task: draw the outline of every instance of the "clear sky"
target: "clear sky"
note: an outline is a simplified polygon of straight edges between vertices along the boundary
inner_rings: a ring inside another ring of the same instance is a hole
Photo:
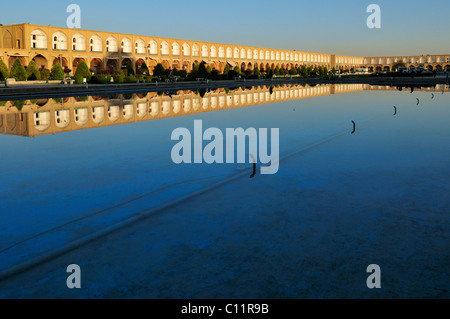
[[[0,21],[3,25],[27,22],[37,24],[66,27],[67,14],[66,9],[70,3],[78,4],[81,8],[83,29],[117,32],[235,44],[361,56],[441,54],[450,54],[450,18],[450,0],[368,0],[269,0],[229,0],[225,1],[209,0],[144,0],[122,1],[78,0],[44,0],[36,1],[23,0],[18,2],[3,3],[0,13]],[[369,15],[366,11],[367,6],[373,3],[380,5],[382,29],[369,29],[365,23]]]

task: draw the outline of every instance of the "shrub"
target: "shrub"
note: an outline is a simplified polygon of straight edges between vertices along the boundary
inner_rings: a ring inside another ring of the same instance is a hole
[[[53,80],[64,80],[65,74],[64,76],[64,72],[60,63],[56,63],[52,68],[50,75],[50,79]]]
[[[125,76],[121,75],[115,75],[113,76],[114,82],[115,83],[124,83]]]
[[[230,70],[230,67],[228,63],[227,62],[224,68],[223,74],[225,75],[229,75],[228,74]]]
[[[48,80],[46,79],[50,77],[50,70],[43,68],[39,70],[40,74],[40,78],[43,80]]]
[[[2,61],[4,60],[0,60],[0,80],[4,80],[4,79],[9,77],[9,72],[8,68],[4,62]]]
[[[27,75],[25,69],[19,59],[16,59],[11,69],[10,77],[11,77],[17,80],[18,81],[26,81],[27,77]]]
[[[102,84],[109,83],[111,79],[111,77],[110,76],[98,74],[99,75],[92,76],[89,82],[89,83],[96,84]]]
[[[280,75],[280,69],[277,65],[274,70],[274,74],[276,75]]]
[[[135,73],[135,72],[132,67],[131,64],[127,64],[126,67],[127,75],[129,76],[133,75],[134,77]]]
[[[137,68],[137,72],[135,73],[142,75],[147,75],[149,74],[149,70],[148,67],[144,61],[140,66],[140,67]]]
[[[34,60],[31,60],[28,65],[27,69],[26,70],[27,80],[39,80],[40,78],[40,73]]]
[[[129,75],[125,77],[124,80],[125,83],[136,83],[136,77],[133,75]]]
[[[91,78],[91,74],[87,65],[83,60],[78,66],[75,73],[74,78],[76,83],[79,84],[83,83],[83,78],[86,78],[88,82]]]
[[[155,76],[164,77],[166,76],[164,67],[163,66],[161,63],[159,63],[154,67],[153,74]]]

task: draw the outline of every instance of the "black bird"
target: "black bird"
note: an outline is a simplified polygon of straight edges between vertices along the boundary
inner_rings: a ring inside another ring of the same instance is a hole
[[[417,97],[417,104],[415,105],[419,105],[420,101]]]
[[[352,121],[353,125],[353,130],[351,134],[354,134],[356,130],[356,125],[354,121]]]
[[[430,99],[434,99],[434,94],[432,92],[431,96],[432,94],[432,98]]]
[[[395,116],[397,113],[397,107],[395,106],[393,106],[395,111],[393,115]]]

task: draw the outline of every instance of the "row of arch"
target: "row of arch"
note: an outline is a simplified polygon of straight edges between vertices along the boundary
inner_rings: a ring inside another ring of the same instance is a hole
[[[407,66],[410,70],[414,70],[419,68],[423,68],[423,69],[431,72],[433,71],[440,72],[445,71],[450,72],[450,64],[446,65],[434,65],[430,64],[426,65],[411,65]],[[368,71],[372,73],[375,72],[385,71],[389,72],[391,71],[395,71],[391,65],[371,65],[367,66]]]
[[[326,54],[322,54],[295,52],[258,49],[233,48],[229,46],[203,45],[195,43],[191,46],[187,41],[181,44],[176,41],[171,42],[164,40],[159,43],[155,40],[150,40],[147,44],[143,39],[138,39],[133,43],[130,38],[125,37],[119,41],[113,36],[110,36],[103,42],[101,37],[95,34],[90,37],[86,47],[86,38],[80,33],[76,33],[70,38],[71,51],[80,51],[103,52],[103,45],[107,53],[131,53],[138,54],[184,56],[211,58],[245,59],[283,61],[302,62],[331,63],[331,56]],[[31,32],[31,48],[36,49],[48,49],[48,41],[46,33],[39,28]],[[52,34],[51,45],[53,50],[68,50],[69,46],[69,41],[66,35],[62,31],[58,31]]]
[[[396,58],[367,58],[364,60],[364,64],[371,65],[376,65],[393,64],[401,60],[402,61],[407,64],[428,63],[450,63],[450,56],[423,56],[421,57],[406,57],[402,58],[398,57]]]

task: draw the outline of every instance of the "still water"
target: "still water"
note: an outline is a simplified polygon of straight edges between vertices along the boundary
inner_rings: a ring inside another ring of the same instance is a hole
[[[0,297],[141,298],[394,298],[449,297],[450,165],[449,88],[443,87],[411,90],[355,84],[345,85],[255,87],[195,92],[185,91],[0,102],[0,179],[0,274],[31,262],[27,272],[0,280]],[[174,164],[171,159],[173,129],[181,127],[194,131],[194,120],[202,120],[203,128],[279,128],[279,171],[273,175],[252,175],[252,164]],[[75,262],[83,270],[83,290],[67,290],[65,268]],[[382,269],[382,288],[371,290],[366,287],[367,267],[377,263]],[[41,258],[72,245],[74,249],[52,258]]]

